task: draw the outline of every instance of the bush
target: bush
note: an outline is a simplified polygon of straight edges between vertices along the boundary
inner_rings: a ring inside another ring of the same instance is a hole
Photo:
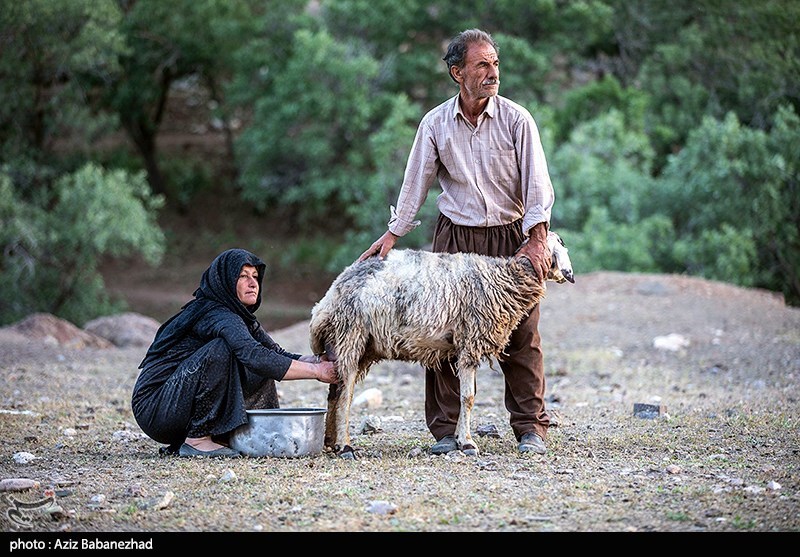
[[[120,257],[138,254],[148,263],[157,263],[163,255],[165,239],[156,222],[155,213],[163,204],[163,198],[151,195],[143,173],[132,175],[120,170],[109,171],[89,163],[73,173],[63,175],[45,183],[37,183],[36,176],[41,169],[4,166],[0,171],[0,284],[0,324],[8,324],[36,312],[47,312],[80,325],[95,317],[123,309],[122,305],[111,300],[106,292],[98,267],[102,256]]]

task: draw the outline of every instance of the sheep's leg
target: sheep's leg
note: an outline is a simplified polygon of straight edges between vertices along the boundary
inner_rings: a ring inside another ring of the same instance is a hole
[[[340,390],[338,384],[330,384],[327,399],[327,411],[325,425],[324,446],[336,451],[336,425],[338,406],[338,401],[340,397]]]
[[[460,385],[460,404],[459,417],[456,426],[456,440],[461,451],[465,454],[471,456],[476,456],[480,451],[471,436],[471,413],[473,408],[476,389],[476,377],[477,367],[470,365],[461,365],[460,363],[458,372]]]
[[[338,362],[339,380],[337,398],[333,411],[334,433],[335,438],[334,449],[339,455],[345,458],[355,458],[354,450],[350,443],[350,412],[356,381],[359,376],[358,369],[358,361],[352,358],[340,355]]]

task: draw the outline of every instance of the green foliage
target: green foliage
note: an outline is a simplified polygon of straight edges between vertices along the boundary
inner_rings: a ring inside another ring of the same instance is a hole
[[[539,124],[556,192],[552,226],[568,237],[576,268],[687,273],[782,291],[789,302],[800,303],[800,193],[798,183],[798,84],[800,80],[800,3],[790,0],[736,3],[725,0],[461,0],[319,0],[196,0],[119,2],[112,0],[0,0],[0,160],[7,163],[2,186],[2,245],[9,246],[0,273],[4,285],[41,281],[47,304],[25,296],[4,295],[14,308],[51,306],[75,315],[82,313],[58,297],[66,291],[84,308],[103,297],[83,253],[113,255],[115,246],[148,250],[143,230],[111,240],[94,218],[77,219],[89,207],[100,216],[109,212],[93,206],[85,187],[114,207],[107,195],[126,182],[132,189],[120,199],[138,199],[145,212],[131,218],[140,223],[151,218],[154,198],[138,190],[144,168],[152,190],[184,206],[201,190],[231,191],[205,161],[159,150],[158,134],[175,83],[190,83],[214,101],[213,116],[225,123],[236,117],[244,123],[240,135],[226,135],[229,164],[244,201],[256,209],[290,214],[303,234],[295,257],[317,259],[334,272],[350,262],[383,231],[401,184],[405,162],[420,115],[457,91],[441,59],[446,43],[463,28],[480,27],[492,33],[500,46],[502,93],[530,109]],[[433,191],[418,217],[424,224],[402,240],[405,247],[419,247],[429,242],[436,215]],[[97,150],[120,125],[137,148],[139,161],[120,150],[102,153]],[[64,269],[89,268],[86,277]],[[115,209],[134,216],[132,204]],[[86,164],[94,160],[109,171]]]
[[[738,3],[725,0],[706,0],[694,3],[688,8],[677,2],[675,14],[686,18],[675,29],[674,37],[664,37],[664,42],[654,47],[652,54],[643,61],[637,81],[652,97],[652,118],[653,142],[659,154],[664,156],[680,147],[689,133],[705,115],[722,119],[727,112],[734,112],[740,120],[755,128],[767,130],[771,125],[771,119],[780,105],[791,102],[797,110],[799,106],[797,86],[800,81],[800,34],[796,23],[800,18],[800,4],[789,0]],[[665,14],[668,8],[657,7]]]
[[[212,170],[208,164],[203,160],[188,158],[162,158],[161,163],[165,180],[166,196],[171,199],[176,206],[184,210],[189,207],[194,199],[200,194],[211,190],[213,186]]]
[[[609,75],[599,80],[571,90],[565,96],[563,104],[557,111],[556,116],[557,133],[556,138],[559,143],[565,141],[574,128],[582,123],[587,122],[613,109],[623,113],[626,127],[641,133],[645,133],[645,117],[648,100],[647,95],[641,91],[631,88],[623,88],[618,80],[614,77]]]
[[[139,254],[150,264],[157,263],[164,252],[164,238],[155,221],[155,212],[162,204],[161,198],[150,195],[143,175],[129,175],[122,171],[110,171],[88,164],[77,171],[55,179],[50,187],[26,190],[31,194],[26,198],[15,193],[15,181],[24,182],[31,177],[31,169],[4,167],[0,173],[0,244],[3,248],[0,263],[0,323],[7,324],[34,312],[47,312],[80,324],[94,317],[120,308],[109,299],[98,271],[99,259],[104,256],[119,257]]]
[[[419,114],[404,97],[382,94],[374,87],[378,66],[375,60],[347,45],[335,42],[329,34],[299,31],[295,37],[296,45],[284,71],[284,78],[255,105],[254,122],[239,138],[237,144],[240,155],[242,196],[261,210],[277,204],[292,207],[299,222],[308,224],[322,215],[333,216],[337,229],[375,230],[373,210],[379,204],[383,230],[388,219],[388,206],[396,197],[397,190],[382,189],[388,183],[399,189],[405,161]],[[310,88],[304,77],[313,75],[316,86]]]
[[[627,128],[624,115],[615,109],[577,127],[572,133],[568,142],[560,146],[550,157],[550,174],[557,190],[557,200],[553,210],[553,227],[559,229],[581,230],[593,208],[604,207],[608,209],[611,219],[616,223],[634,224],[643,216],[640,206],[646,194],[653,186],[649,172],[653,154],[646,136],[642,133]]]
[[[603,270],[612,270],[624,272],[660,272],[664,267],[664,262],[671,259],[674,234],[670,220],[662,215],[656,215],[645,218],[635,223],[622,223],[614,221],[607,207],[593,208],[579,232],[559,229],[560,234],[569,248],[573,267],[581,273]]]
[[[797,199],[798,157],[796,147],[800,141],[800,120],[792,109],[782,108],[775,118],[776,126],[771,135],[742,125],[732,112],[721,122],[708,117],[689,135],[686,146],[680,153],[670,158],[651,200],[653,211],[659,210],[670,216],[679,239],[675,255],[682,267],[676,270],[747,286],[755,285],[785,292],[789,301],[798,299],[797,278],[800,274],[800,245],[798,241],[798,203]]]
[[[74,78],[81,73],[105,74],[117,69],[116,56],[125,48],[117,27],[120,15],[114,0],[31,0],[23,2],[0,0],[0,99],[0,160],[8,161],[22,156],[35,160],[46,160],[52,165],[57,142],[69,138],[77,146],[84,146],[109,126],[109,121],[91,113],[85,101],[88,92]]]

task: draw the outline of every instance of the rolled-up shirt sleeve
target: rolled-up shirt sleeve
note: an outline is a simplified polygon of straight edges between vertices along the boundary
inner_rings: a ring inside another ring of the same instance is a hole
[[[552,209],[555,199],[554,189],[551,182],[545,155],[536,123],[530,115],[524,112],[525,117],[520,120],[520,124],[516,130],[516,147],[520,168],[520,180],[525,211],[523,218],[523,230],[527,236],[529,230],[537,224],[543,222],[550,223]]]
[[[403,236],[421,224],[415,217],[427,198],[428,193],[436,178],[439,165],[437,149],[431,130],[424,118],[417,131],[409,156],[404,175],[403,183],[398,197],[397,208],[392,205],[388,227],[391,232],[398,236]]]

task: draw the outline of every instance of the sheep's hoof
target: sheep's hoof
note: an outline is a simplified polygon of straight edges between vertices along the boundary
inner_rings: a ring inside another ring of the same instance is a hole
[[[339,457],[345,459],[349,460],[353,460],[357,459],[354,448],[346,444],[339,453]]]
[[[461,450],[465,455],[470,456],[476,456],[480,453],[479,452],[478,448],[474,445],[467,443],[469,444],[462,445]]]

